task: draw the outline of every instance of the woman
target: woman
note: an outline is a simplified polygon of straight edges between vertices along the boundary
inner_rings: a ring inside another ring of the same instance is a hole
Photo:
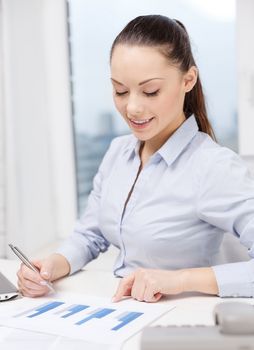
[[[185,28],[179,21],[156,15],[137,17],[128,24],[115,39],[111,51],[111,77],[116,108],[128,124],[133,134],[114,139],[96,175],[85,213],[76,225],[73,233],[56,253],[36,264],[40,270],[40,277],[22,265],[18,273],[20,291],[27,296],[39,296],[48,293],[45,280],[53,281],[78,270],[107,249],[110,243],[119,248],[119,255],[114,267],[114,274],[122,278],[113,300],[117,301],[127,294],[140,301],[156,302],[165,294],[176,294],[186,291],[195,291],[223,296],[254,297],[254,260],[232,264],[216,265],[216,257],[225,231],[229,231],[240,239],[241,243],[248,248],[250,257],[254,258],[254,182],[243,163],[235,153],[218,145],[214,140],[213,130],[208,120],[202,88],[197,68],[191,50],[189,38]]]

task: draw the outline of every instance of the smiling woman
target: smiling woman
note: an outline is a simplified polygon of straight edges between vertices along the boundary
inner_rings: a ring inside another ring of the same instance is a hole
[[[119,116],[112,103],[109,77],[108,52],[114,38],[121,28],[123,23],[127,23],[132,18],[144,13],[160,13],[173,18],[179,18],[187,26],[193,48],[194,57],[199,67],[199,76],[201,76],[207,103],[207,111],[216,136],[220,143],[229,147],[236,151],[238,147],[237,138],[237,115],[235,50],[235,19],[233,15],[223,18],[215,15],[213,0],[208,0],[199,6],[198,1],[182,0],[172,0],[168,2],[161,0],[155,2],[151,0],[143,1],[142,6],[134,0],[119,4],[112,0],[108,0],[105,4],[98,0],[93,1],[91,6],[81,0],[68,0],[69,6],[69,32],[71,73],[74,127],[76,138],[78,199],[79,215],[83,212],[90,192],[92,188],[92,180],[98,169],[100,163],[112,139],[119,135],[127,134],[129,130],[126,123]],[[221,6],[223,14],[233,13],[235,6],[235,0],[230,0]],[[224,54],[214,54],[219,52]]]
[[[150,16],[149,30],[146,26],[149,16],[145,17],[140,16],[128,24],[115,39],[111,49],[111,71],[114,90],[114,100],[116,107],[131,128],[135,136],[145,142],[140,159],[147,158],[157,151],[182,123],[194,113],[200,130],[214,136],[211,126],[208,120],[202,88],[196,65],[191,50],[189,38],[185,28],[180,21],[172,20],[162,16]]]
[[[118,137],[113,140],[95,177],[86,209],[69,237],[54,254],[36,263],[42,279],[53,281],[78,270],[107,250],[111,243],[120,251],[114,267],[114,274],[122,278],[114,298],[116,302],[126,295],[140,301],[156,302],[163,296],[193,291],[222,296],[254,297],[253,285],[254,279],[254,181],[239,156],[229,149],[222,147],[213,140],[213,132],[206,113],[204,97],[197,67],[193,58],[188,33],[180,22],[161,15],[137,16],[122,30],[113,43],[111,51],[111,75],[115,105],[131,130],[132,134]],[[232,264],[215,265],[225,231],[238,237],[252,259]],[[40,284],[38,276],[22,265],[18,273],[20,290],[27,296],[39,296],[48,292]]]
[[[196,82],[197,76],[197,71],[195,67],[191,67],[187,74],[182,74],[178,67],[173,65],[169,65],[168,60],[163,56],[155,48],[124,45],[118,44],[114,50],[111,61],[111,69],[113,77],[118,77],[118,79],[112,79],[115,93],[114,98],[116,107],[134,133],[140,140],[147,141],[146,146],[155,142],[158,148],[162,145],[169,136],[184,122],[185,118],[183,110],[183,104],[185,93],[193,87]]]

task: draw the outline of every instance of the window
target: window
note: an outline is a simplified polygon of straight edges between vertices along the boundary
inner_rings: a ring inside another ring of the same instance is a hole
[[[114,108],[111,93],[109,65],[109,52],[113,39],[129,20],[141,14],[161,14],[178,19],[184,23],[190,35],[194,54],[198,65],[207,101],[209,117],[214,128],[218,141],[223,144],[237,151],[237,136],[236,75],[235,50],[235,1],[231,0],[221,2],[213,0],[202,1],[196,0],[174,0],[168,1],[160,0],[119,2],[114,0],[102,1],[96,0],[90,3],[80,0],[69,0],[69,27],[72,80],[74,124],[76,142],[78,198],[79,214],[83,211],[87,198],[92,186],[92,180],[97,170],[103,156],[112,138],[129,131]]]

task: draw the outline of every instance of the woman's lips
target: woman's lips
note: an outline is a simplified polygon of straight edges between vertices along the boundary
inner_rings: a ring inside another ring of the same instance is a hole
[[[149,125],[154,118],[153,116],[152,118],[137,120],[139,119],[130,119],[129,117],[129,120],[132,126],[134,126],[136,128],[140,129],[144,128]]]

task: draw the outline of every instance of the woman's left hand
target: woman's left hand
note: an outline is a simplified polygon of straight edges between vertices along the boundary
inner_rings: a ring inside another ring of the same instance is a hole
[[[156,302],[165,294],[178,294],[184,292],[183,274],[183,270],[169,271],[171,270],[160,270],[139,268],[131,274],[121,279],[116,292],[112,300],[114,302],[120,301],[124,296],[131,296],[135,299],[139,301],[152,302]]]

